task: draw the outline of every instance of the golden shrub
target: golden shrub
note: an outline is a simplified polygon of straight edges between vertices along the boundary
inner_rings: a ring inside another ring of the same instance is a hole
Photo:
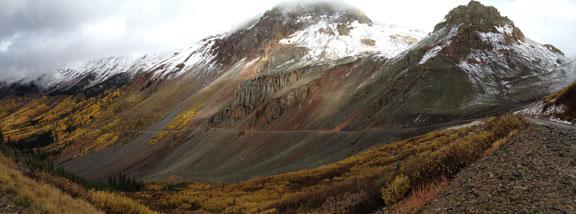
[[[118,193],[107,192],[103,191],[90,191],[90,201],[98,207],[105,209],[108,213],[129,214],[154,214],[158,213],[152,210],[151,210],[146,206]]]
[[[390,184],[388,187],[384,188],[384,187],[381,189],[382,197],[385,202],[386,205],[391,205],[397,202],[403,198],[408,192],[410,188],[410,181],[408,177],[404,175],[398,175]]]

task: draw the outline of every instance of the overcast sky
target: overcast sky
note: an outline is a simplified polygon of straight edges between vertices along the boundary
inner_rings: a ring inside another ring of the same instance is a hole
[[[228,31],[256,17],[284,0],[211,0],[205,1],[175,0],[11,0],[0,0],[0,80],[15,79],[27,76],[35,76],[42,72],[54,71],[58,66],[101,57],[140,54],[152,52],[175,51],[182,49],[207,36]],[[496,6],[505,15],[510,17],[527,36],[539,42],[554,44],[570,56],[576,56],[576,0],[480,0],[485,4]],[[342,0],[365,12],[375,22],[395,24],[431,31],[434,25],[443,19],[444,15],[457,5],[467,4],[468,0]]]

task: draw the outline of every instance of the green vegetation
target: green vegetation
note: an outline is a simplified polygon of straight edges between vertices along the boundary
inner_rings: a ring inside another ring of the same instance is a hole
[[[142,182],[132,178],[130,178],[123,174],[119,174],[118,176],[114,177],[109,177],[108,182],[107,180],[106,186],[107,186],[114,190],[120,190],[129,192],[133,192],[141,190],[143,188],[143,184]]]
[[[45,131],[47,132],[43,132],[35,134],[27,138],[14,142],[6,142],[12,147],[17,148],[21,150],[25,150],[30,151],[33,149],[41,148],[42,147],[47,146],[55,142],[52,131]]]

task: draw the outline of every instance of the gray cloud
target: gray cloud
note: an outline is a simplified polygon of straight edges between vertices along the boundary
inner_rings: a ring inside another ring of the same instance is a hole
[[[221,0],[199,1],[175,0],[170,1],[158,0],[100,0],[96,1],[80,0],[0,0],[0,80],[11,80],[27,77],[35,77],[44,72],[55,71],[59,65],[103,57],[169,51],[174,51],[184,48],[209,35],[229,31],[285,0],[255,0],[237,1]],[[571,0],[549,0],[544,4],[537,0],[482,0],[483,3],[494,5],[516,22],[526,35],[540,42],[554,44],[571,56],[576,56],[576,44],[572,41],[576,33],[576,12],[576,2]],[[460,4],[466,4],[468,0],[423,1],[417,0],[384,0],[380,1],[366,0],[343,0],[363,11],[376,22],[385,22],[430,30],[451,9]]]
[[[133,0],[123,1],[108,0],[90,1],[45,0],[0,0],[0,80],[14,80],[26,77],[34,78],[42,73],[54,71],[63,64],[77,62],[101,57],[123,55],[153,51],[162,51],[183,48],[185,44],[189,44],[198,38],[185,42],[173,43],[162,41],[161,36],[169,40],[171,36],[153,35],[161,33],[176,35],[181,31],[172,26],[166,29],[157,29],[169,22],[173,21],[190,11],[182,7],[185,1],[176,1],[170,5],[163,1],[150,0],[144,1]]]
[[[79,1],[49,1],[45,0],[31,1],[26,0],[18,1],[5,0],[0,2],[0,63],[1,67],[0,74],[2,79],[9,79],[20,78],[30,75],[35,75],[46,70],[53,69],[61,63],[71,60],[78,59],[78,54],[87,54],[81,50],[86,49],[85,42],[90,38],[83,37],[79,31],[83,24],[103,18],[107,15],[100,12],[107,9],[106,5],[114,1],[100,1],[89,6],[82,5]]]

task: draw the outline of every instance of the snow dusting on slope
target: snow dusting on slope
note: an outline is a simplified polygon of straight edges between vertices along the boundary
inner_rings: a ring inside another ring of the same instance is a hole
[[[217,66],[214,62],[215,55],[213,48],[215,41],[221,37],[221,36],[206,39],[183,51],[174,53],[152,54],[134,57],[135,56],[112,57],[89,61],[86,63],[66,65],[59,69],[56,74],[55,79],[50,85],[53,85],[70,82],[89,75],[94,75],[94,79],[90,82],[90,86],[100,83],[117,74],[126,73],[133,75],[145,72],[152,72],[153,79],[157,79],[174,78],[182,75],[196,67],[202,66],[206,69],[196,69],[200,72],[209,72]]]
[[[474,83],[475,87],[487,95],[492,94],[500,94],[505,95],[522,90],[522,83],[533,81],[537,78],[546,83],[538,93],[545,93],[545,90],[553,90],[559,80],[565,79],[565,66],[568,61],[563,55],[553,52],[544,46],[527,38],[523,40],[515,40],[513,34],[514,28],[508,25],[496,27],[496,32],[476,32],[480,39],[485,43],[488,48],[482,49],[472,49],[468,56],[463,57],[458,64],[461,69],[466,72],[470,80]],[[480,97],[475,100],[475,103],[480,103],[487,102],[484,98]]]
[[[74,65],[67,65],[60,69],[58,71],[56,75],[56,82],[66,82],[71,81],[86,75],[93,73],[97,73],[99,79],[105,79],[110,77],[114,75],[125,71],[129,69],[130,65],[134,58],[130,57],[110,57],[107,58],[89,61],[87,63]]]
[[[180,76],[195,67],[203,66],[204,69],[200,70],[200,72],[205,72],[210,71],[217,66],[214,62],[215,55],[213,47],[217,39],[221,38],[221,36],[216,37],[212,37],[194,45],[194,46],[166,60],[161,64],[165,65],[163,69],[160,69],[154,72],[154,78],[172,78]]]
[[[528,108],[522,110],[515,113],[516,114],[526,115],[534,117],[547,119],[551,121],[565,124],[572,125],[573,123],[569,121],[564,120],[556,116],[565,114],[566,110],[566,106],[562,105],[551,105],[544,110],[546,105],[545,104],[545,103],[541,101],[528,107]]]
[[[517,70],[513,66],[520,64],[529,66],[539,73],[549,73],[555,71],[559,66],[568,61],[564,56],[553,52],[544,46],[537,43],[529,39],[522,41],[507,42],[505,37],[512,37],[513,28],[510,25],[496,27],[498,32],[478,32],[482,41],[491,45],[492,49],[484,50],[472,50],[469,56],[460,62],[459,66],[468,73],[479,79],[486,79],[488,75],[497,74],[505,76],[516,74],[511,70]],[[483,64],[488,62],[496,63],[506,69],[497,70],[493,70]],[[512,54],[517,62],[510,63],[510,55]]]
[[[452,43],[452,39],[457,33],[459,29],[460,25],[450,28],[449,34],[438,41],[438,45],[432,48],[426,52],[419,63],[420,64],[424,64],[430,59],[434,58],[439,52]]]
[[[329,17],[324,17],[321,20],[303,30],[297,32],[284,39],[280,40],[280,44],[307,48],[309,50],[307,55],[304,60],[316,61],[325,60],[331,60],[368,53],[378,53],[388,58],[391,58],[417,42],[423,36],[422,32],[399,27],[391,25],[381,25],[362,23],[356,21],[342,25],[338,23],[330,22]],[[302,20],[308,20],[308,17],[301,17]]]

